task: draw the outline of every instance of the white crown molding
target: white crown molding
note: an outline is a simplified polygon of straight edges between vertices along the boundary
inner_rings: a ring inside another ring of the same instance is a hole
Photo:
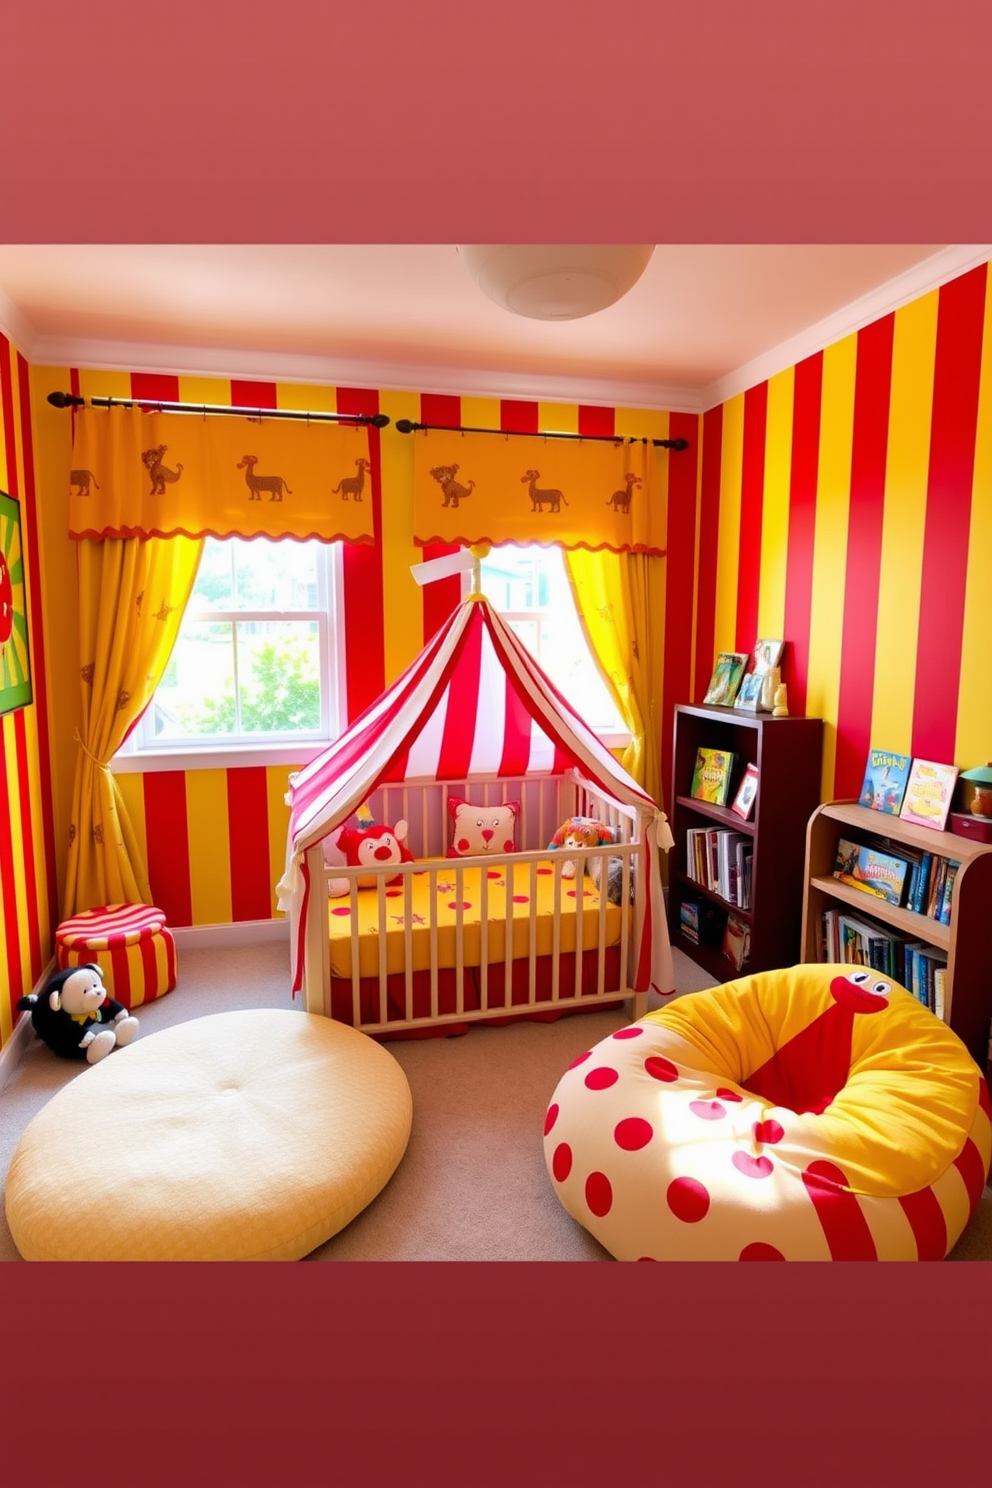
[[[754,359],[701,390],[699,409],[705,411],[757,385],[943,284],[992,258],[992,245],[952,245],[945,248]]]
[[[343,360],[300,354],[216,348],[175,347],[164,344],[74,340],[70,338],[42,337],[35,340],[31,360],[34,365],[225,378],[443,394],[589,404],[696,413],[701,408],[696,390],[629,381],[559,375]]]
[[[0,287],[0,328],[17,347],[29,362],[34,360],[33,351],[38,339],[34,328],[19,309]]]
[[[701,389],[626,380],[359,361],[341,361],[319,356],[248,350],[180,347],[161,344],[37,336],[25,317],[0,289],[0,324],[32,365],[143,372],[335,386],[610,406],[698,414],[732,398],[991,258],[992,245],[951,245]]]

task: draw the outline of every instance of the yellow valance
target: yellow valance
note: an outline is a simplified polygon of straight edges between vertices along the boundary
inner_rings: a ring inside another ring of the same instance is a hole
[[[247,417],[146,412],[137,408],[113,407],[106,409],[83,408],[76,411],[69,498],[69,536],[78,539],[174,536],[255,537],[373,542],[368,430],[366,426]]]
[[[430,429],[415,432],[414,534],[416,543],[538,543],[566,548],[664,554],[665,517],[657,472],[657,455],[652,444],[495,435]]]

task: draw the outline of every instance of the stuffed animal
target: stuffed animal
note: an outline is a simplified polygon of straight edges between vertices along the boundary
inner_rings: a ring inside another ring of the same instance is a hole
[[[35,1032],[52,1052],[63,1058],[84,1059],[91,1064],[98,1062],[116,1047],[128,1045],[137,1035],[140,1023],[123,1005],[109,996],[103,984],[103,973],[98,965],[90,963],[60,971],[53,976],[39,995],[34,993],[21,997],[17,1005],[19,1009],[30,1011]]]
[[[414,855],[405,844],[408,828],[407,822],[401,819],[392,826],[370,823],[365,823],[356,827],[346,827],[337,835],[337,846],[344,852],[346,864],[350,866],[376,865],[416,861]],[[329,897],[340,897],[350,892],[351,880],[347,878],[331,878],[328,885]],[[358,887],[374,887],[379,881],[379,875],[360,875],[357,880]],[[395,875],[384,880],[388,885],[400,881]]]
[[[549,844],[549,850],[561,849],[579,854],[579,858],[570,858],[563,864],[562,877],[569,879],[576,877],[577,862],[582,862],[581,853],[585,850],[616,842],[616,834],[610,826],[595,818],[575,816],[566,820],[559,828]],[[598,856],[591,860],[589,867],[593,880],[598,886],[602,859]]]

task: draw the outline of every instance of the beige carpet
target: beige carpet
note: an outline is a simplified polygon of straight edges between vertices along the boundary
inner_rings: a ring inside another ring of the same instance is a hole
[[[554,1024],[518,1023],[498,1029],[475,1027],[462,1037],[387,1043],[406,1073],[413,1093],[413,1128],[407,1152],[386,1189],[348,1227],[312,1254],[312,1260],[610,1260],[608,1254],[565,1213],[555,1196],[545,1170],[541,1136],[546,1105],[561,1073],[577,1055],[624,1023],[622,1011],[563,1018]],[[179,986],[163,999],[137,1010],[143,1036],[180,1021],[234,1008],[295,1006],[288,991],[288,951],[282,943],[229,951],[187,950],[179,956]],[[5,1175],[17,1141],[27,1122],[59,1088],[86,1069],[58,1059],[34,1038],[0,1098],[0,1174]],[[977,1217],[951,1254],[953,1259],[992,1260],[992,1190],[986,1189]],[[687,994],[711,982],[691,960],[675,951],[678,992]],[[19,1260],[4,1217],[0,1216],[0,1259]],[[99,1137],[111,1162],[114,1144],[105,1133]]]

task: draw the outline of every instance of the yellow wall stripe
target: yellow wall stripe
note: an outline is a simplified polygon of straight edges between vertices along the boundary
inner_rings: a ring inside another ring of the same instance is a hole
[[[714,635],[715,652],[734,650],[735,646],[742,479],[744,416],[744,395],[740,394],[724,404],[723,413],[718,548]]]
[[[786,567],[788,548],[789,506],[795,370],[791,367],[768,381],[761,541],[761,561],[759,586],[758,637],[784,638]]]
[[[857,335],[850,335],[824,351],[810,630],[810,656],[806,709],[807,715],[825,719],[822,781],[823,799],[832,799],[836,750],[836,724],[838,709],[852,459]]]
[[[382,512],[381,551],[382,555],[384,625],[384,673],[387,686],[395,680],[420,651],[423,627],[423,592],[411,575],[411,567],[423,560],[423,552],[413,544],[413,469],[415,436],[399,433],[395,428],[396,420],[405,418],[417,423],[420,418],[420,394],[390,391],[380,395],[379,409],[392,420],[380,433]]]
[[[147,838],[144,802],[143,775],[127,773],[114,776],[120,790],[130,823],[136,837],[142,856],[147,868]]]
[[[189,850],[190,889],[193,924],[211,924],[230,923],[232,919],[232,901],[228,805],[226,771],[221,769],[187,771],[185,775]]]
[[[880,572],[871,737],[873,747],[909,753],[912,747],[913,691],[905,682],[915,676],[925,523],[937,321],[938,293],[934,291],[895,312]]]
[[[297,766],[270,766],[266,771],[267,816],[270,864],[270,881],[272,886],[271,911],[273,917],[278,913],[276,899],[275,886],[285,871],[287,841],[289,822],[289,809],[284,799],[289,787],[288,776]]]
[[[16,908],[17,931],[19,938],[21,971],[25,992],[31,989],[29,927],[29,918],[23,873],[18,870],[22,855],[23,827],[21,803],[23,788],[27,783],[20,780],[16,746],[14,716],[11,712],[0,719],[3,734],[6,762],[6,778],[3,783],[6,789],[7,809],[12,840],[15,872],[13,885]]]
[[[992,550],[992,269],[986,291],[971,518],[963,632],[961,673],[954,758],[966,769],[992,760],[992,704],[987,683],[989,639],[992,634],[992,581],[989,569],[989,554]]]

